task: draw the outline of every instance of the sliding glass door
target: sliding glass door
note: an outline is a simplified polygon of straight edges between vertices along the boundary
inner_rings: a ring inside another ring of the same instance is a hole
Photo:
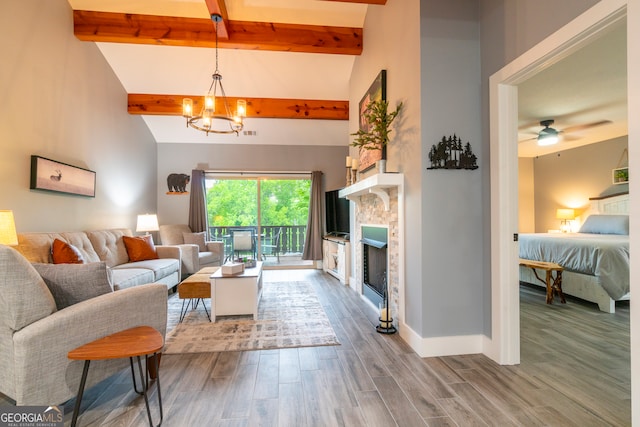
[[[207,173],[207,203],[210,231],[212,238],[225,242],[225,260],[233,259],[237,256],[256,258],[265,262],[265,266],[282,266],[305,265],[301,258],[304,245],[309,206],[311,181],[308,175],[300,176],[264,175],[249,177],[244,174],[240,177],[227,175],[220,173]],[[233,233],[238,229],[251,230],[254,240],[254,254],[242,253],[233,253]]]

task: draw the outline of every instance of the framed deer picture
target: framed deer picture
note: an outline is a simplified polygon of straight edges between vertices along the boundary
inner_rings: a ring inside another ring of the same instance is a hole
[[[31,155],[31,168],[30,189],[40,190],[64,193],[90,197],[95,197],[95,187],[96,173],[90,170],[70,165],[35,155]]]

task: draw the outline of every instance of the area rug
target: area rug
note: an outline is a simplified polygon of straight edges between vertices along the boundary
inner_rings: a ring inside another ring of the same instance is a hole
[[[201,302],[196,310],[190,310],[182,323],[178,323],[167,335],[164,354],[174,354],[256,350],[299,347],[339,345],[336,335],[326,315],[311,284],[307,282],[293,281],[289,282],[264,282],[262,296],[258,306],[258,319],[254,321],[252,316],[219,316],[214,323],[209,322]],[[177,299],[177,295],[169,299],[169,323],[179,316],[183,300]],[[210,313],[210,300],[206,299],[206,306]]]

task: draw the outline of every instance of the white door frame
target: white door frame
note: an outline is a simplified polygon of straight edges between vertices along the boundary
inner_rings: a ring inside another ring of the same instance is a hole
[[[518,243],[514,241],[514,234],[518,233],[518,161],[517,150],[518,104],[517,85],[538,72],[559,61],[582,47],[613,25],[626,18],[628,0],[602,0],[591,8],[490,77],[490,116],[491,244],[492,336],[486,344],[484,353],[501,365],[520,364],[520,352]]]

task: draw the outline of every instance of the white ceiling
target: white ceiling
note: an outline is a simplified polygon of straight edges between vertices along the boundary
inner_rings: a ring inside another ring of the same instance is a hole
[[[587,46],[532,77],[518,87],[519,111],[519,157],[532,157],[577,147],[583,145],[627,135],[626,25],[622,24]],[[539,125],[540,120],[554,119],[555,123],[551,127],[560,131],[564,129],[602,121],[611,121],[609,123],[573,132],[560,133],[560,143],[549,147],[537,147],[536,135],[543,127]]]
[[[355,57],[350,55],[322,54],[219,49],[219,67],[226,96],[306,99],[347,100],[350,75]],[[95,43],[128,93],[165,94],[205,94],[211,83],[211,75],[215,68],[215,50],[208,48],[184,47],[112,43]],[[256,136],[209,135],[187,128],[182,118],[173,116],[142,116],[158,143],[230,143],[296,145],[349,145],[348,121],[322,120],[246,119],[245,130],[256,131]],[[315,25],[362,27],[368,5],[363,4],[310,0],[225,0],[230,20],[297,23]],[[68,0],[72,9],[202,18],[209,18],[209,13],[204,0]]]

